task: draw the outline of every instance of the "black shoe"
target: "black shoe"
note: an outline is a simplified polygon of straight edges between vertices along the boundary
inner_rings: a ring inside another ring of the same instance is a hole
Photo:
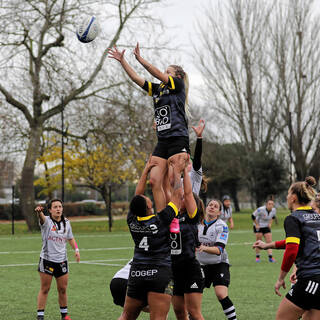
[[[37,316],[37,320],[44,320],[44,316]]]

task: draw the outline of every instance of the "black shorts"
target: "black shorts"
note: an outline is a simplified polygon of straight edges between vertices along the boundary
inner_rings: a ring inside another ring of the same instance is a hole
[[[271,229],[268,227],[264,227],[260,228],[257,230],[255,225],[254,224],[253,229],[254,233],[262,233],[263,235],[267,233],[271,233]]]
[[[147,305],[148,303],[148,292],[164,293],[167,294],[172,295],[173,285],[172,278],[172,274],[171,267],[164,266],[146,265],[132,265],[130,271],[128,283],[127,295],[132,298],[142,301]]]
[[[312,278],[300,279],[295,283],[287,294],[286,298],[297,306],[305,310],[315,309],[320,310],[320,276],[316,276],[318,277]]]
[[[177,264],[173,264],[172,268],[173,270],[173,276],[174,284],[173,295],[182,296],[186,293],[192,293],[196,292],[201,293],[203,292],[204,284],[204,275],[199,262],[195,259]]]
[[[127,279],[119,278],[113,278],[110,283],[110,290],[113,298],[114,304],[118,305],[123,307],[124,306],[127,289],[128,280]]]
[[[39,263],[38,266],[38,271],[44,273],[48,274],[57,278],[64,275],[68,273],[68,262],[66,261],[59,263],[49,261],[44,259],[40,257]]]
[[[177,137],[163,138],[159,139],[157,144],[154,150],[152,155],[155,156],[168,160],[173,155],[185,152],[190,154],[189,141],[189,137],[179,136],[175,136]]]
[[[230,283],[230,277],[229,264],[225,263],[218,263],[220,264],[203,265],[202,268],[204,272],[205,278],[205,287],[210,288],[212,283],[213,287],[220,285],[228,287]]]

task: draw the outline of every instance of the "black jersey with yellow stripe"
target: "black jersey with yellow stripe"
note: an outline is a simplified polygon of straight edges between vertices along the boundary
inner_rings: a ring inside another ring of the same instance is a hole
[[[179,78],[169,76],[169,80],[167,84],[162,83],[158,84],[146,81],[143,87],[143,89],[147,91],[149,95],[153,97],[156,127],[157,134],[158,138],[167,138],[175,136],[184,136],[188,137],[188,122],[185,110],[185,102],[186,98],[185,87],[183,80]]]
[[[136,216],[129,211],[127,218],[127,223],[135,245],[134,254],[132,265],[141,264],[146,265],[150,264],[162,266],[171,266],[169,232],[169,226],[173,218],[177,215],[178,211],[175,205],[170,202],[167,207],[156,215],[153,214],[148,216]]]
[[[295,262],[297,266],[297,275],[298,279],[301,278],[311,277],[316,275],[320,275],[320,215],[314,211],[310,206],[304,206],[306,207],[301,207],[292,212],[291,215],[287,216],[284,222],[284,226],[286,234],[286,243],[295,243],[299,245],[299,250]]]
[[[171,255],[173,264],[182,264],[189,260],[195,259],[195,254],[196,248],[200,245],[198,237],[198,230],[199,216],[197,208],[194,213],[190,214],[186,212],[180,213],[177,218],[179,219],[180,230],[179,234],[170,233],[171,245]]]

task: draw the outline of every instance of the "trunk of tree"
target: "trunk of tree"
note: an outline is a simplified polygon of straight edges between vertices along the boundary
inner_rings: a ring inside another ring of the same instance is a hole
[[[240,212],[239,202],[237,196],[237,185],[234,183],[232,187],[230,189],[230,193],[231,197],[233,200],[234,205],[235,209],[235,212]]]
[[[22,213],[27,223],[29,231],[39,229],[37,219],[34,213],[35,198],[34,183],[34,171],[36,163],[39,153],[40,142],[40,138],[42,133],[42,127],[32,127],[30,131],[30,138],[26,155],[22,171],[21,183],[20,188],[21,193],[20,197],[21,207]]]
[[[112,230],[112,219],[111,200],[111,186],[107,185],[106,185],[101,189],[100,193],[105,203],[107,216],[108,218],[108,229],[110,233]]]

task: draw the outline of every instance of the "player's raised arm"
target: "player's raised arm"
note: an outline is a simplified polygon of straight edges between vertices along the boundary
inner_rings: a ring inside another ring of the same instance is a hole
[[[166,73],[161,72],[161,71],[143,58],[142,58],[140,54],[140,49],[139,44],[138,42],[134,50],[134,54],[138,62],[153,76],[163,82],[167,84],[169,80],[169,75]]]
[[[142,88],[145,82],[145,79],[144,79],[138,75],[135,71],[128,63],[124,57],[125,50],[119,51],[117,47],[115,46],[112,48],[108,48],[108,58],[112,58],[120,62],[121,65],[125,71],[131,79],[133,81],[138,85]]]
[[[46,218],[43,212],[43,207],[39,205],[35,208],[35,211],[38,215],[41,226],[42,225],[44,224]]]
[[[147,182],[148,175],[150,171],[155,165],[154,163],[151,163],[151,157],[153,156],[150,156],[143,171],[136,187],[135,195],[143,195],[145,191],[146,182]]]

